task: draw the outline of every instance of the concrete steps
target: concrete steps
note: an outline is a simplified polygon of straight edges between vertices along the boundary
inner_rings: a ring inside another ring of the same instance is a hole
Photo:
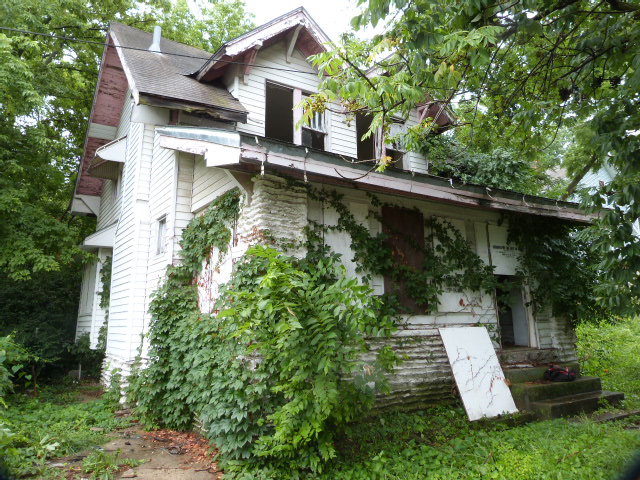
[[[531,403],[531,408],[540,419],[548,419],[578,415],[582,413],[590,413],[608,404],[613,405],[619,404],[624,398],[624,394],[619,392],[597,391],[555,398]]]
[[[519,410],[533,412],[539,419],[546,419],[572,416],[584,413],[590,413],[607,404],[616,405],[624,399],[624,393],[603,391],[600,379],[596,377],[579,376],[572,382],[552,382],[543,380],[543,373],[549,367],[529,367],[523,366],[519,368],[504,368],[505,377],[511,382],[510,388],[516,404]],[[576,363],[567,365],[575,371],[579,373],[579,367]]]

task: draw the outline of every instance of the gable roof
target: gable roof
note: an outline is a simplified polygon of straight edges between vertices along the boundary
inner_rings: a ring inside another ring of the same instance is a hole
[[[137,103],[159,104],[164,100],[170,100],[177,109],[183,101],[185,110],[210,110],[209,113],[219,110],[219,114],[224,117],[224,112],[234,113],[246,117],[247,111],[241,103],[236,99],[222,86],[201,83],[187,75],[200,68],[211,56],[209,52],[163,38],[159,41],[161,53],[147,51],[154,35],[147,32],[112,21],[110,28],[110,34],[115,46],[128,48],[117,48],[127,78]],[[234,115],[233,120],[239,120]]]
[[[330,43],[330,39],[322,30],[303,7],[299,7],[227,42],[199,68],[191,73],[198,81],[210,81],[222,76],[229,62],[240,61],[256,49],[265,48],[284,39],[292,40],[305,56],[308,56],[326,51],[325,45]]]

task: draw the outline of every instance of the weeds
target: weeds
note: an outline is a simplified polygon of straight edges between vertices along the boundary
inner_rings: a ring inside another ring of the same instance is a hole
[[[43,475],[47,459],[68,455],[105,442],[107,433],[125,425],[127,421],[113,417],[113,407],[101,399],[78,404],[78,396],[84,387],[78,387],[72,394],[68,388],[45,387],[39,399],[24,395],[14,395],[9,398],[9,408],[0,413],[0,456],[5,462],[7,469],[18,478],[31,475]]]
[[[115,454],[110,454],[101,450],[96,450],[83,460],[82,471],[86,474],[90,474],[90,480],[111,480],[115,478],[117,473],[124,467],[134,467],[140,465],[143,461],[128,459],[120,459],[121,452],[119,449]]]
[[[577,326],[578,344],[578,351],[583,374],[601,377],[604,389],[625,392],[625,408],[640,409],[640,355],[640,317],[622,319],[614,323],[605,322],[600,324],[586,323]]]

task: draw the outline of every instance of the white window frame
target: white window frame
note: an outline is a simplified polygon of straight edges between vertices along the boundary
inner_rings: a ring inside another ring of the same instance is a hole
[[[156,244],[156,255],[161,255],[167,252],[167,215],[162,215],[158,220],[156,232],[157,233]]]

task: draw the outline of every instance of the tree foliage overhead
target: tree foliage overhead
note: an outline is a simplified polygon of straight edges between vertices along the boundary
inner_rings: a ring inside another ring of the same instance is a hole
[[[374,114],[373,128],[386,128],[392,116],[406,118],[415,104],[436,98],[441,106],[453,107],[456,114],[456,136],[470,148],[487,153],[500,146],[514,152],[535,167],[552,153],[559,158],[566,158],[570,175],[580,176],[607,163],[616,169],[619,176],[593,198],[592,207],[616,204],[594,228],[592,242],[605,255],[601,267],[610,278],[601,293],[603,302],[621,310],[635,305],[640,293],[640,249],[630,226],[640,213],[640,114],[637,107],[640,87],[640,3],[636,0],[442,0],[361,0],[365,10],[353,22],[356,27],[388,21],[386,33],[364,42],[345,36],[335,50],[315,57],[321,71],[328,74],[316,103],[331,100],[340,102],[350,111],[368,110]],[[431,120],[409,130],[407,143],[419,147],[434,130]]]
[[[70,217],[69,209],[77,167],[80,160],[104,42],[109,21],[115,20],[148,30],[159,24],[164,26],[164,36],[214,50],[224,41],[245,31],[252,26],[241,0],[213,1],[199,7],[199,13],[191,12],[184,0],[174,3],[168,0],[112,0],[90,3],[80,0],[4,0],[0,5],[0,26],[43,33],[49,36],[38,36],[0,29],[0,218],[0,270],[12,279],[21,280],[29,278],[34,272],[57,270],[84,253],[76,247],[93,226],[91,221]],[[55,38],[50,35],[90,41],[94,43]]]

